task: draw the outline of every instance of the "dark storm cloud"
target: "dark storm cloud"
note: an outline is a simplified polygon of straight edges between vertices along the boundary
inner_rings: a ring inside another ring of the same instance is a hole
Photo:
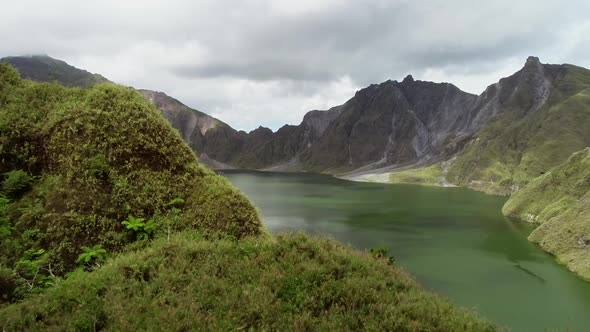
[[[589,67],[588,52],[590,29],[590,2],[585,0],[565,1],[502,0],[494,1],[446,0],[415,1],[407,0],[306,0],[292,1],[270,0],[130,1],[108,0],[92,2],[62,0],[48,1],[23,0],[4,4],[0,16],[0,56],[26,54],[49,54],[124,84],[165,91],[191,106],[216,115],[236,127],[247,129],[263,124],[276,128],[285,122],[296,123],[308,109],[324,108],[343,102],[362,86],[390,79],[400,79],[410,72],[418,79],[450,81],[470,92],[479,93],[485,86],[518,69],[529,55],[537,55],[545,62],[567,62]]]

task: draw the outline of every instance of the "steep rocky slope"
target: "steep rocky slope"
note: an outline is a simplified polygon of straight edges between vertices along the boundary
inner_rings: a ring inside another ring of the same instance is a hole
[[[569,155],[590,145],[590,70],[570,65],[553,65],[541,64],[538,59],[530,57],[523,69],[511,76],[491,86],[478,99],[477,113],[495,114],[493,120],[480,131],[466,149],[460,153],[448,171],[448,180],[454,183],[493,193],[508,194],[567,159]]]
[[[532,233],[528,239],[537,243],[547,251],[553,254],[573,271],[590,280],[590,147],[575,153],[565,162],[532,181],[526,186],[515,193],[504,206],[503,211],[506,215],[514,216],[539,225]]]
[[[474,132],[478,127],[463,115],[473,106],[476,96],[465,93],[451,84],[416,81],[409,75],[402,82],[388,81],[378,85],[372,85],[356,93],[354,97],[344,104],[338,117],[330,123],[321,137],[304,152],[301,159],[307,169],[318,171],[338,172],[354,170],[364,167],[378,168],[390,165],[399,165],[425,162],[443,155],[446,147],[455,142],[459,142]]]

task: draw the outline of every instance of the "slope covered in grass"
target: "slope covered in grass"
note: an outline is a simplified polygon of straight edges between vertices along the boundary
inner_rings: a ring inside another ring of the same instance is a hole
[[[399,183],[418,184],[436,186],[443,186],[443,178],[442,169],[440,163],[435,163],[435,164],[425,167],[400,171],[391,172],[388,179],[390,183]]]
[[[531,222],[538,223],[539,227],[530,235],[529,240],[538,243],[547,251],[553,254],[571,269],[585,278],[590,279],[590,147],[579,152],[572,155],[566,162],[534,180],[528,185],[514,194],[507,202],[503,209],[504,214],[517,217]]]
[[[455,184],[467,186],[483,191],[500,194],[508,194],[525,185],[530,181],[565,161],[573,153],[590,145],[590,80],[590,70],[570,65],[555,66],[543,65],[546,71],[553,70],[555,77],[550,86],[550,94],[540,110],[524,113],[532,99],[521,91],[515,90],[511,96],[511,106],[485,127],[476,134],[476,138],[454,162],[449,170],[448,179]]]
[[[175,211],[181,221],[166,225],[171,230],[196,229],[205,232],[221,232],[238,238],[262,233],[256,210],[246,198],[226,180],[198,164],[194,154],[177,133],[154,107],[134,90],[111,84],[98,85],[89,89],[69,89],[57,84],[37,83],[21,80],[13,67],[0,63],[0,170],[2,185],[2,200],[0,238],[0,267],[12,269],[21,289],[34,288],[43,276],[60,275],[72,269],[83,247],[101,246],[109,252],[116,252],[139,236],[121,223],[130,216],[151,220],[152,230],[158,227],[157,221]]]
[[[34,55],[30,56],[8,57],[0,59],[0,61],[4,61],[8,62],[17,69],[23,78],[39,82],[58,82],[69,87],[90,87],[97,84],[109,82],[106,78],[98,74],[94,74],[82,69],[79,69],[60,60],[52,58],[46,55]]]
[[[429,331],[493,331],[493,327],[468,312],[456,309],[445,301],[423,291],[404,273],[392,267],[386,258],[375,258],[368,254],[355,251],[334,241],[312,238],[300,234],[279,236],[274,240],[247,239],[238,242],[227,240],[207,241],[189,232],[173,236],[170,240],[160,239],[145,249],[120,255],[105,266],[93,272],[78,272],[41,295],[8,308],[0,309],[0,325],[10,330],[116,331],[153,330],[191,331],[200,330],[272,330],[277,331],[300,330],[346,331],[351,330]]]

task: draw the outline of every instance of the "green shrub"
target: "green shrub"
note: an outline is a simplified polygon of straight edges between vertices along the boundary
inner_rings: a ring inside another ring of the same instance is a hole
[[[5,178],[2,186],[2,190],[5,195],[12,198],[18,198],[29,190],[30,190],[34,181],[32,176],[26,172],[21,170],[15,170],[4,174]]]
[[[208,240],[197,234],[184,232],[169,239],[157,239],[144,249],[118,255],[107,264],[91,272],[76,272],[44,293],[14,305],[0,309],[0,325],[7,330],[81,330],[98,328],[110,331],[168,330],[173,331],[279,331],[302,330],[337,331],[495,331],[495,327],[467,311],[457,308],[440,298],[423,290],[401,270],[381,259],[373,259],[368,253],[357,251],[334,241],[310,237],[299,234],[279,235],[276,239]]]
[[[96,245],[92,247],[82,246],[83,253],[79,255],[79,256],[76,262],[80,265],[88,268],[94,266],[98,266],[106,260],[107,255],[107,251],[100,245]]]
[[[145,218],[136,218],[131,215],[129,215],[127,220],[122,222],[126,229],[131,232],[131,234],[135,240],[146,240],[151,238],[157,230],[158,226],[153,217],[145,223]]]
[[[29,250],[45,249],[52,262],[53,273],[60,276],[77,267],[76,261],[84,246],[91,247],[100,242],[108,252],[116,253],[133,241],[154,237],[158,226],[165,226],[169,232],[187,229],[196,229],[229,235],[239,238],[263,233],[258,214],[252,204],[228,182],[199,164],[193,152],[157,109],[137,91],[112,84],[101,84],[88,89],[73,89],[54,84],[42,84],[19,80],[13,69],[0,63],[0,92],[7,95],[0,103],[0,173],[9,172],[2,191],[12,200],[8,207],[8,221],[0,225],[0,234],[10,233],[10,242],[1,243],[0,263],[10,268]],[[147,221],[140,232],[126,229],[121,223],[128,215],[141,216]],[[201,198],[192,197],[196,192],[213,194]],[[176,220],[167,224],[157,224],[160,217],[162,222]],[[216,202],[230,202],[229,206]],[[31,175],[38,179],[33,183]],[[170,217],[173,209],[176,217]]]
[[[9,302],[13,300],[14,294],[17,287],[17,283],[16,279],[12,270],[4,267],[0,267],[0,304],[4,302]]]
[[[90,176],[103,180],[107,179],[110,173],[110,166],[106,157],[104,154],[99,154],[91,158],[86,161],[87,165],[87,171]]]
[[[370,248],[369,253],[376,259],[386,259],[390,264],[394,264],[396,260],[394,256],[390,256],[389,253],[389,249],[382,247],[378,248]]]

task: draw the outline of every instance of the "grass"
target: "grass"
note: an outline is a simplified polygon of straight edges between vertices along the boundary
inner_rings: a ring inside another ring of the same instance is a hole
[[[553,91],[546,105],[540,110],[523,116],[517,111],[507,111],[500,115],[477,134],[476,139],[458,157],[449,170],[448,179],[453,183],[496,194],[507,195],[526,185],[530,181],[563,162],[573,153],[590,145],[590,109],[590,71],[582,68],[567,65],[562,68],[562,77],[555,82]]]
[[[443,177],[441,163],[437,163],[426,167],[393,172],[389,173],[389,182],[394,183],[399,183],[418,184],[436,186],[443,186]]]
[[[93,272],[78,271],[41,295],[0,310],[0,325],[8,330],[113,331],[144,330],[168,330],[179,331],[202,330],[224,331],[235,330],[308,330],[331,331],[373,330],[416,331],[494,331],[494,327],[469,312],[455,308],[446,301],[424,291],[406,274],[388,263],[387,258],[375,258],[366,252],[360,252],[331,240],[310,237],[300,234],[279,235],[275,239],[207,240],[194,233],[184,232],[174,236],[169,240],[161,239],[141,250],[121,254],[106,265]]]
[[[11,199],[6,208],[6,226],[14,243],[0,264],[12,269],[26,251],[43,249],[48,253],[53,273],[61,275],[74,268],[82,247],[101,245],[110,252],[117,252],[132,240],[121,223],[130,215],[147,219],[164,217],[172,212],[168,202],[181,198],[184,202],[178,219],[183,221],[171,226],[174,230],[191,229],[214,233],[221,232],[238,238],[263,233],[257,212],[248,199],[222,177],[201,166],[192,151],[154,106],[135,90],[111,84],[100,84],[87,89],[68,88],[52,83],[36,83],[20,79],[15,70],[6,64],[0,64],[0,173],[7,175],[1,187],[4,195]]]
[[[503,208],[503,213],[539,224],[538,228],[528,237],[532,241],[538,243],[547,251],[557,256],[558,260],[586,279],[590,279],[590,257],[588,253],[590,249],[590,147],[574,154],[563,164],[553,169],[544,175],[535,179],[527,186],[517,192],[508,200]]]

